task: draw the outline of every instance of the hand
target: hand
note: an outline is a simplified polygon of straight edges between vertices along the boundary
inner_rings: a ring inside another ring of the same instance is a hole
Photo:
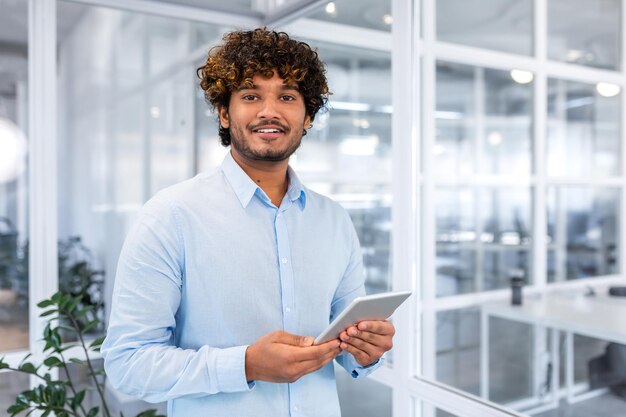
[[[260,338],[246,349],[245,359],[246,377],[248,381],[257,380],[272,382],[293,382],[305,375],[320,369],[330,362],[341,352],[339,340],[336,339],[313,347],[314,339],[311,337],[300,336],[280,331],[275,331]]]
[[[340,334],[341,345],[341,349],[346,351],[352,354],[360,366],[367,366],[372,364],[378,360],[385,352],[391,349],[393,345],[392,340],[395,330],[394,326],[388,321],[363,321],[347,329]]]

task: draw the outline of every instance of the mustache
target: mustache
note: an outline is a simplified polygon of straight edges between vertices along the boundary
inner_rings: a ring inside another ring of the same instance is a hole
[[[278,121],[266,120],[258,123],[254,125],[249,125],[249,130],[253,130],[262,128],[265,126],[279,126],[284,132],[288,132],[291,130],[290,127]]]

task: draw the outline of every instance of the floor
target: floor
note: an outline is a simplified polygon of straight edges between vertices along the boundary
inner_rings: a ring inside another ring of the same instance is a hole
[[[353,379],[339,367],[336,374],[342,412],[342,417],[390,417],[392,408],[392,394],[389,388],[370,379]],[[478,392],[478,376],[479,352],[475,344],[469,343],[462,350],[458,347],[438,356],[438,379],[471,392]],[[558,409],[539,414],[534,417],[626,417],[626,400],[610,394],[571,405],[563,401]],[[508,366],[494,366],[494,372],[491,376],[492,380],[499,382],[492,394],[504,399],[516,397],[520,392],[520,381],[528,379],[523,375],[529,371],[522,366],[524,362],[507,359]],[[16,395],[28,387],[28,379],[22,375],[13,373],[0,373],[0,416],[7,415],[5,410],[13,401]],[[21,344],[27,336],[26,322],[12,320],[8,323],[0,318],[0,327],[3,336],[0,345],[4,348]],[[601,352],[605,344],[597,341],[580,339],[577,344],[577,361],[576,371],[577,379],[586,377],[586,361]],[[492,341],[492,354],[503,359],[508,356],[519,359],[524,358],[523,346],[511,342],[514,338],[500,337]],[[147,405],[131,401],[133,410],[124,409],[125,413],[134,415],[138,409]],[[452,415],[439,410],[436,417],[447,417]],[[510,328],[506,330],[520,334],[520,329]],[[76,376],[85,379],[80,370],[76,369]],[[467,329],[473,326],[460,326]]]
[[[22,350],[28,347],[29,342],[28,325],[28,306],[15,304],[9,305],[0,304],[0,332],[3,337],[0,337],[0,352],[5,352],[17,350]]]
[[[392,410],[392,394],[391,389],[368,378],[359,379],[355,379],[342,369],[337,367],[336,370],[336,376],[341,408],[342,412],[342,417],[390,417]]]
[[[563,401],[558,409],[535,415],[534,417],[626,417],[626,400],[618,397],[612,394],[608,394],[591,399],[575,404],[569,405]]]

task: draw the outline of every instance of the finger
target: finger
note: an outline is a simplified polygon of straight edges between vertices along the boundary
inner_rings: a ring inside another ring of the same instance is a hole
[[[316,360],[326,355],[335,351],[339,348],[340,341],[336,339],[331,340],[331,341],[323,343],[323,344],[305,347],[291,348],[294,350],[291,352],[294,362],[302,362],[312,360]]]
[[[298,379],[305,375],[316,371],[322,368],[332,361],[342,350],[340,348],[338,344],[337,346],[333,351],[329,352],[323,356],[316,358],[316,359],[304,361],[296,364],[296,379]]]
[[[315,371],[325,366],[335,358],[341,351],[339,340],[334,340],[329,343],[325,343],[324,350],[314,349],[318,347],[303,348],[291,346],[284,346],[285,350],[289,350],[289,362],[287,366],[291,369],[285,376],[281,382],[292,382],[307,374]],[[319,352],[312,357],[304,359],[308,355],[315,350]],[[305,355],[302,351],[308,351]],[[331,349],[326,349],[328,345]]]
[[[354,339],[359,339],[371,345],[373,345],[386,351],[392,348],[392,340],[390,335],[382,335],[366,331],[362,331],[354,329],[349,329],[346,335],[342,335],[341,340],[345,342],[349,342]]]
[[[339,344],[337,344],[336,348],[324,355],[314,360],[307,361],[302,363],[303,369],[305,374],[315,371],[322,368],[332,361],[336,356],[342,352]]]
[[[313,345],[314,340],[312,337],[308,336],[297,335],[282,331],[278,331],[273,333],[273,341],[277,343],[281,343],[290,345],[295,346],[309,346]]]
[[[347,340],[341,342],[352,346],[359,350],[366,352],[369,356],[377,358],[381,356],[387,349],[384,348],[355,337],[351,337]]]
[[[358,348],[351,344],[342,341],[341,346],[343,350],[348,352],[354,356],[357,361],[360,365],[366,364],[366,365],[371,363],[375,360],[369,353]]]
[[[382,321],[363,321],[359,323],[355,326],[357,330],[366,331],[382,335],[389,335],[393,336],[395,333],[395,328],[391,322],[386,320]]]

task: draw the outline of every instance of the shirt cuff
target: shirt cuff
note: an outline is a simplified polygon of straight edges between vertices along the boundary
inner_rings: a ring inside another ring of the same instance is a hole
[[[224,393],[233,392],[240,392],[249,391],[254,387],[255,383],[246,381],[245,362],[245,355],[248,345],[244,345],[225,349],[221,349],[218,355],[216,363],[217,378],[219,386],[219,391]]]
[[[353,358],[355,365],[351,372],[351,376],[354,378],[359,378],[364,377],[370,374],[384,364],[385,360],[385,356],[384,355],[376,361],[371,364],[364,367],[359,365]]]

